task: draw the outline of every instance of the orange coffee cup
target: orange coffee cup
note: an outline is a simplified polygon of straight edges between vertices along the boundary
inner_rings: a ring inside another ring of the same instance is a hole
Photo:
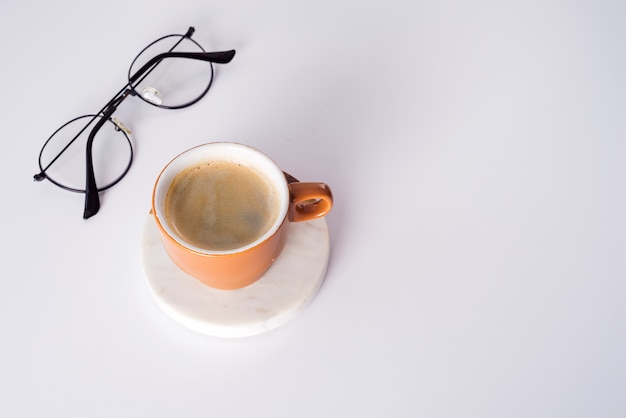
[[[262,152],[245,145],[226,142],[216,142],[198,146],[181,153],[166,165],[155,182],[152,197],[152,211],[166,252],[177,266],[210,287],[228,290],[247,286],[259,279],[280,254],[286,242],[290,223],[306,221],[324,216],[331,210],[333,202],[332,192],[327,184],[299,182],[283,172],[277,164]]]

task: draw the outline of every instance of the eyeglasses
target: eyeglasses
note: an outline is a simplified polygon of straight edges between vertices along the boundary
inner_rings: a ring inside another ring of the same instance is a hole
[[[196,29],[191,26],[184,35],[174,34],[161,37],[144,48],[132,62],[128,72],[128,83],[97,113],[80,116],[64,124],[49,137],[41,149],[38,162],[40,171],[33,178],[37,181],[47,180],[65,190],[85,194],[84,220],[94,216],[100,209],[99,193],[116,185],[128,172],[133,160],[133,148],[129,129],[113,116],[119,105],[129,96],[136,96],[148,104],[165,109],[178,109],[191,106],[205,96],[212,84],[214,71],[213,64],[227,64],[233,59],[236,51],[207,52],[191,37]]]

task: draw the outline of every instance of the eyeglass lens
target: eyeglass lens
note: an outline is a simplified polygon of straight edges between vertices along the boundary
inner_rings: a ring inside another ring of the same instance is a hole
[[[213,76],[213,68],[211,63],[197,60],[181,59],[169,59],[163,61],[133,86],[138,97],[149,103],[160,107],[171,108],[178,108],[188,106],[200,99],[210,87]],[[129,78],[148,61],[159,54],[173,50],[180,52],[205,52],[201,46],[192,39],[175,36],[167,36],[147,46],[135,59],[129,68]]]
[[[40,159],[42,166],[47,166],[67,145],[82,130],[75,142],[62,153],[46,172],[48,179],[57,185],[70,191],[85,192],[85,149],[88,136],[94,123],[84,129],[85,125],[95,116],[91,115],[84,115],[67,123],[53,134],[42,151]],[[132,149],[130,139],[126,133],[118,128],[113,122],[109,121],[103,125],[93,141],[93,159],[94,169],[99,191],[105,190],[113,185],[125,174],[129,167],[132,159]]]

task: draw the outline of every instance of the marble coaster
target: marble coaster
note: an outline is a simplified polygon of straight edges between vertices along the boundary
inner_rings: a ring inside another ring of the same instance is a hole
[[[249,286],[234,290],[219,290],[207,286],[178,268],[170,259],[163,248],[156,223],[150,214],[144,225],[142,241],[142,261],[144,274],[150,289],[158,304],[166,314],[184,326],[201,333],[213,336],[230,338],[251,336],[272,330],[294,318],[315,297],[324,279],[329,258],[330,246],[327,224],[324,218],[306,222],[292,223],[284,250],[260,280]]]

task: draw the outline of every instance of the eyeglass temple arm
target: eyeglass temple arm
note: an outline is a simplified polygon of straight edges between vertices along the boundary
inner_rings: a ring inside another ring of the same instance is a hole
[[[163,60],[169,58],[182,58],[200,60],[220,64],[225,64],[230,62],[235,55],[236,51],[234,50],[227,50],[229,51],[211,52],[200,52],[196,53],[192,52],[170,52],[159,54],[151,59],[129,78],[129,84],[136,82],[144,73],[160,63]]]
[[[94,138],[97,133],[116,110],[117,106],[113,104],[107,108],[90,133],[87,141],[86,150],[86,172],[85,195],[85,202],[83,218],[87,219],[97,214],[100,208],[100,201],[94,171],[92,153],[92,147]]]

